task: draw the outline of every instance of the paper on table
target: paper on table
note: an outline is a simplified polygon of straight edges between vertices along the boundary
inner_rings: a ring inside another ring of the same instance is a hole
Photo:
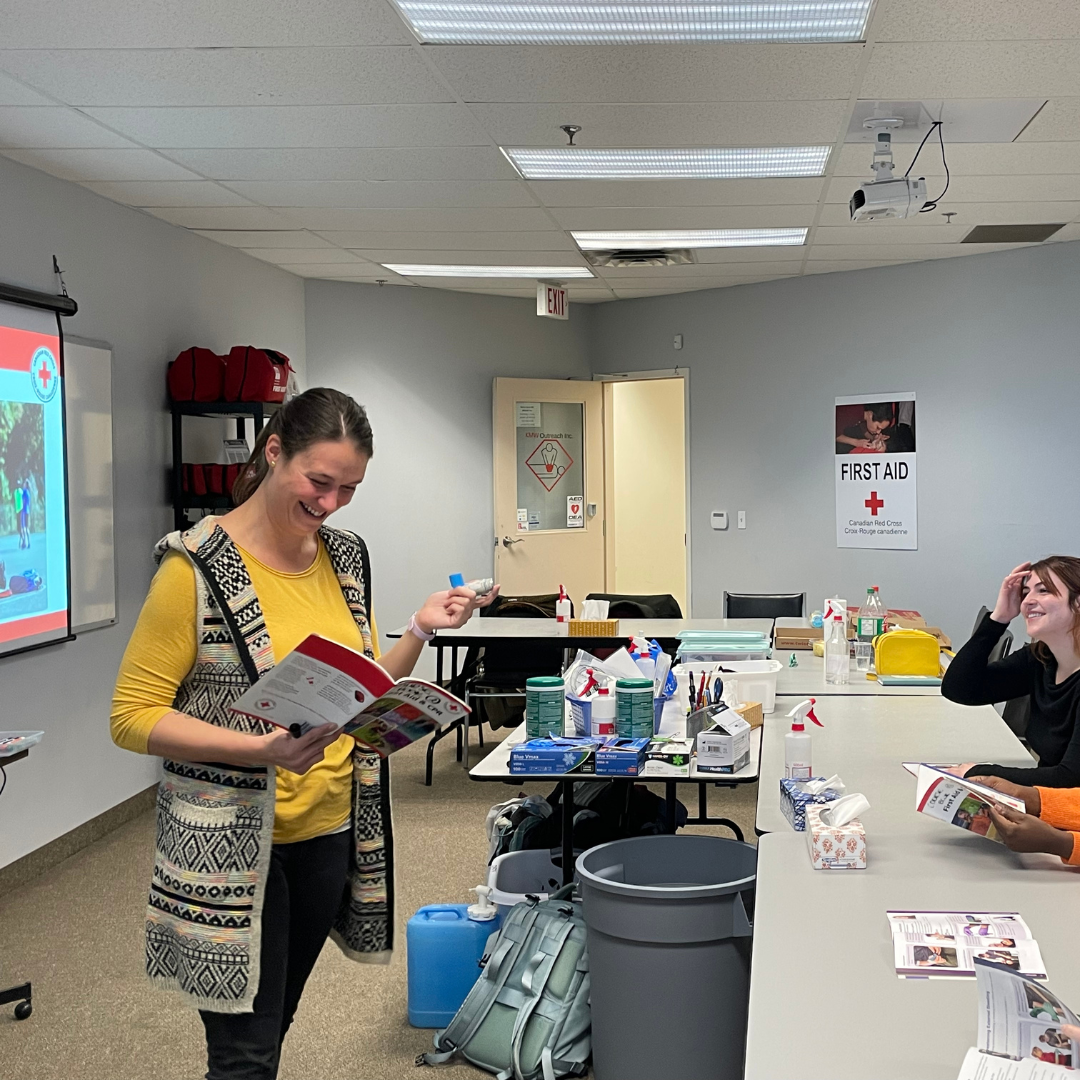
[[[998,1058],[983,1053],[973,1047],[968,1050],[956,1080],[1065,1080],[1076,1077],[1076,1072],[1063,1066],[1053,1065],[1029,1059],[1020,1061]]]

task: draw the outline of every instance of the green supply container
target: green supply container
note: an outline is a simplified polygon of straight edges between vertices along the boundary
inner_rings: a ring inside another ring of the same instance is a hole
[[[616,732],[619,737],[635,739],[654,736],[654,726],[653,681],[646,678],[638,679],[619,679],[616,683]]]
[[[550,732],[562,737],[564,729],[565,688],[563,678],[556,676],[529,677],[526,681],[526,735],[528,739],[549,737]]]

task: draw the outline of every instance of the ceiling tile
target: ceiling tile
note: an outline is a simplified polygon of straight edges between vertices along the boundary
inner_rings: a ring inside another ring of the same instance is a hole
[[[415,207],[536,207],[536,201],[523,182],[510,181],[230,181],[229,188],[256,202],[271,206],[298,207],[410,208]]]
[[[892,222],[866,222],[853,224],[846,218],[847,208],[843,208],[844,220],[836,222],[835,226],[820,225],[810,239],[812,244],[877,245],[958,243],[969,230],[970,226],[946,224],[943,220],[940,224],[922,224],[918,219]]]
[[[668,45],[604,46],[436,46],[425,49],[465,102],[729,102],[846,99],[852,94],[853,81],[863,52],[862,44],[742,44]]]
[[[699,264],[714,266],[718,273],[728,273],[730,268],[736,272],[759,272],[749,268],[769,263],[764,269],[771,271],[773,263],[788,262],[802,259],[807,250],[805,246],[798,247],[720,248],[697,249],[692,253]]]
[[[78,3],[48,4],[11,4],[4,11],[4,45],[12,49],[90,48],[203,48],[409,44],[413,39],[401,19],[384,0],[306,0],[301,4],[284,0],[238,0],[176,4],[156,3],[125,3],[120,0],[82,0]]]
[[[557,207],[717,206],[816,205],[824,182],[822,178],[778,178],[743,180],[608,181],[595,180],[530,181],[529,186],[546,206]]]
[[[1080,174],[1080,142],[1036,142],[1018,141],[1011,143],[979,144],[946,144],[948,164],[954,177],[1005,176]],[[848,144],[842,147],[833,171],[833,176],[843,176],[868,181],[873,178],[870,167],[872,147]],[[927,147],[919,158],[918,173],[930,177],[944,177],[940,152]],[[913,155],[915,147],[896,148],[895,157],[905,170]]]
[[[873,268],[888,265],[895,265],[915,261],[909,258],[904,258],[902,249],[898,249],[896,258],[881,260],[845,260],[811,259],[807,261],[803,273],[808,274],[842,272]]]
[[[764,264],[726,266],[713,264],[702,265],[688,264],[657,268],[651,267],[625,268],[598,267],[594,269],[605,281],[621,283],[661,281],[672,284],[684,279],[702,279],[718,281],[733,279],[758,279],[796,274],[800,271],[802,264],[801,258],[789,261]]]
[[[1047,239],[1046,243],[1065,242],[1080,240],[1080,222],[1075,222],[1067,224],[1060,230]]]
[[[389,250],[396,249],[424,250],[432,252],[463,251],[505,251],[510,252],[533,251],[578,251],[577,246],[570,237],[561,231],[498,232],[494,231],[392,231],[323,231],[319,235],[345,248]]]
[[[83,111],[144,144],[158,148],[172,148],[424,146],[486,144],[490,143],[464,107],[454,104],[423,105],[315,106],[278,106],[199,108],[89,108]]]
[[[949,0],[948,4],[937,0],[892,0],[883,6],[873,25],[876,42],[922,41],[1017,40],[1046,40],[1080,37],[1080,5],[1060,0],[1025,0],[1021,3],[1011,0]]]
[[[246,249],[259,248],[282,248],[293,247],[302,249],[321,248],[330,249],[335,245],[313,233],[302,230],[282,230],[279,225],[278,229],[251,231],[194,230],[204,237],[227,245]]]
[[[380,279],[387,280],[402,280],[383,267],[365,263],[343,264],[334,262],[326,263],[298,263],[278,263],[279,267],[298,276],[330,279],[343,278],[376,282]]]
[[[255,206],[234,207],[162,208],[147,208],[145,212],[173,224],[187,229],[207,231],[236,230],[288,229],[290,223],[273,210]]]
[[[153,151],[139,148],[133,149],[52,149],[40,148],[29,150],[7,150],[2,152],[9,158],[66,180],[77,181],[140,181],[199,180],[199,176]]]
[[[320,248],[298,248],[292,247],[274,248],[255,247],[243,249],[245,253],[264,261],[279,264],[295,264],[308,263],[324,265],[338,263],[359,266],[369,266],[370,262],[356,254],[340,249],[324,247]]]
[[[810,248],[810,257],[840,261],[888,260],[895,251],[897,260],[910,260],[914,261],[956,257],[989,252],[1008,250],[1027,245],[966,245],[957,243],[932,243],[889,246],[830,244],[816,244]],[[828,230],[818,230],[818,235]]]
[[[0,147],[22,149],[49,148],[133,148],[133,143],[90,118],[72,109],[61,107],[0,107]]]
[[[988,203],[976,202],[953,202],[946,197],[939,210],[920,215],[915,219],[896,221],[868,222],[852,225],[848,207],[841,204],[828,204],[823,209],[820,224],[830,226],[845,226],[850,229],[880,231],[889,235],[905,233],[914,228],[960,228],[965,234],[974,224],[1001,224],[1069,222],[1080,216],[1080,202],[1049,202],[1029,201]],[[947,225],[943,215],[947,212],[956,213],[951,226]],[[927,227],[916,224],[922,218],[930,219]],[[931,224],[940,221],[940,226]]]
[[[446,102],[455,100],[410,46],[371,48],[343,48],[85,49],[28,51],[0,50],[0,69],[75,106],[172,106],[321,105]],[[44,100],[30,104],[53,104]]]
[[[294,149],[284,148],[259,149],[171,149],[167,157],[211,179],[260,181],[339,180],[430,180],[514,180],[519,175],[498,150],[490,146],[445,147],[321,148]]]
[[[1075,40],[879,43],[875,45],[859,93],[859,97],[919,100],[931,98],[990,98],[1080,95],[1080,40]]]
[[[726,287],[775,280],[796,275],[792,274],[782,275],[756,275],[755,276],[688,280],[684,283],[674,284],[667,279],[661,278],[643,279],[635,283],[623,281],[614,284],[615,291],[621,298],[632,294],[641,295],[676,293]]]
[[[965,175],[949,164],[952,174],[947,195],[940,205],[942,210],[952,209],[953,204],[996,202],[1028,203],[1035,202],[1060,202],[1080,200],[1080,175],[1030,175],[1022,177],[1007,176]],[[847,203],[857,186],[848,176],[832,179],[829,185],[826,199],[828,203]],[[927,185],[930,197],[938,196],[944,185],[942,177]],[[920,167],[916,175],[925,175]]]
[[[102,196],[127,205],[142,207],[205,207],[250,206],[250,201],[214,182],[203,180],[187,181],[109,182],[83,182],[83,186]]]
[[[280,220],[320,232],[337,231],[370,230],[374,232],[403,231],[418,233],[429,231],[438,232],[458,232],[469,230],[504,232],[543,231],[552,229],[552,221],[547,211],[539,208],[499,208],[381,209],[285,208],[275,211]]]
[[[56,99],[51,99],[11,77],[0,72],[0,106],[56,106]]]
[[[549,212],[563,228],[576,230],[701,229],[810,226],[814,221],[815,206],[742,207],[652,207],[630,208],[608,207],[582,208],[556,208]]]
[[[777,145],[813,145],[834,142],[846,117],[847,101],[796,101],[787,103],[751,102],[668,104],[496,104],[472,106],[473,113],[500,146],[537,146],[560,145],[566,140],[558,125],[576,123],[584,128],[576,143],[593,147],[764,146]]]
[[[1075,142],[1080,124],[1080,97],[1059,97],[1050,99],[1044,107],[1017,139],[1019,143],[1057,142],[1062,141]]]

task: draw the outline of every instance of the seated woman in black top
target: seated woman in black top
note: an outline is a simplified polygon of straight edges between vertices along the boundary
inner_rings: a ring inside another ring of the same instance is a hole
[[[1080,725],[1077,720],[1080,709],[1080,558],[1051,556],[1033,564],[1025,563],[1015,568],[1004,580],[994,610],[985,617],[951,663],[942,681],[942,694],[954,702],[970,705],[992,704],[1029,695],[1031,700],[1030,720],[1025,736],[1038,757],[1040,766],[1028,769],[979,764],[967,770],[966,776],[996,776],[1024,786],[1080,787]],[[991,650],[1013,618],[1022,613],[1031,644],[995,663],[987,662]]]

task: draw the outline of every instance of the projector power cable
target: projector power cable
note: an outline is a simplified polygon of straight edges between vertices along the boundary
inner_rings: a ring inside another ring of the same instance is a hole
[[[938,197],[927,202],[919,212],[924,213],[935,210],[948,191],[951,180],[951,176],[946,157],[942,131],[943,127],[943,121],[933,121],[930,129],[923,138],[905,174],[905,178],[909,175],[927,141],[936,130],[938,134],[941,151],[942,162],[946,175],[946,183],[944,189]]]

